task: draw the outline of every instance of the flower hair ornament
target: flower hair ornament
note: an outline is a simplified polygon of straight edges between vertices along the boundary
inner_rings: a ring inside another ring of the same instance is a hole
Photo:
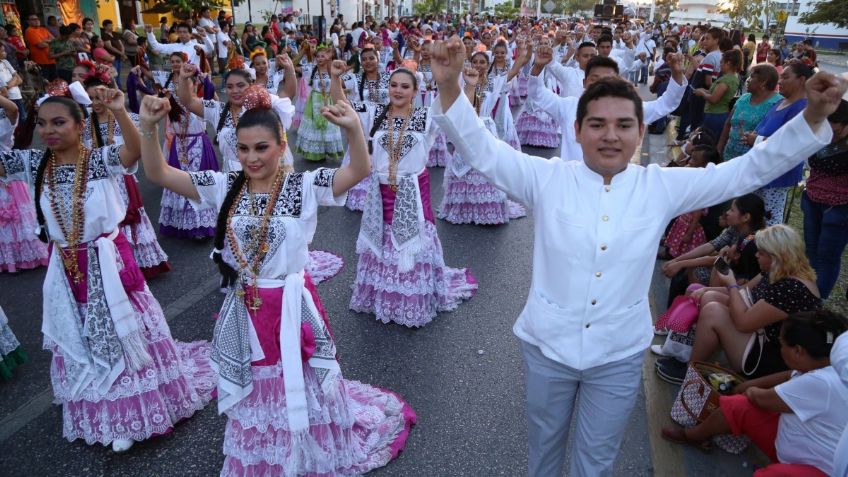
[[[264,48],[256,48],[249,54],[249,59],[252,63],[255,57],[258,56],[266,56],[267,54]]]
[[[270,94],[265,87],[254,85],[247,88],[244,95],[243,107],[245,111],[256,109],[270,110],[272,107],[272,100]]]
[[[91,78],[95,78],[103,83],[108,85],[112,83],[112,78],[109,67],[105,65],[94,65],[94,68],[90,69],[83,77],[83,82]]]

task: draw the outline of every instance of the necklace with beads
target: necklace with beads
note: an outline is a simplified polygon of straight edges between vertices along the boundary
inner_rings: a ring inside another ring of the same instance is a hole
[[[401,152],[403,144],[403,137],[412,116],[412,105],[410,105],[408,114],[404,115],[402,125],[399,131],[396,142],[394,134],[395,126],[395,117],[392,106],[389,105],[388,119],[387,136],[387,147],[389,155],[388,181],[391,189],[396,192],[398,188],[397,181],[397,170],[401,157]]]
[[[47,173],[50,190],[50,200],[51,210],[67,243],[67,247],[56,246],[66,270],[75,284],[80,283],[84,277],[78,263],[76,255],[76,247],[81,243],[84,229],[85,212],[84,208],[87,183],[88,167],[91,151],[80,142],[79,153],[75,167],[75,175],[73,185],[71,201],[71,223],[69,228],[64,216],[59,209],[59,200],[56,179],[56,154],[51,149]]]
[[[184,110],[179,122],[180,129],[177,133],[177,153],[179,162],[183,166],[183,170],[188,171],[189,167],[188,149],[187,142],[188,131],[190,124],[190,113]]]
[[[259,228],[244,251],[239,246],[232,224],[233,217],[238,206],[238,200],[234,202],[228,213],[227,226],[227,239],[234,257],[238,263],[240,275],[245,285],[249,277],[252,282],[253,292],[247,304],[249,308],[255,312],[261,307],[262,302],[256,283],[262,263],[269,249],[267,237],[273,210],[281,192],[287,173],[281,169],[277,174],[271,188],[267,204],[262,214]],[[252,217],[259,217],[254,200],[254,196],[249,187],[250,180],[246,179],[237,197],[241,197],[244,193],[248,194],[250,205],[248,213]],[[254,259],[252,264],[248,262],[246,251],[252,251]],[[246,295],[243,290],[238,290],[237,295],[242,298]]]

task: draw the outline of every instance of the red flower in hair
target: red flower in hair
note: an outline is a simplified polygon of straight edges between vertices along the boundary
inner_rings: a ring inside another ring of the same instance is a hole
[[[245,93],[243,105],[245,112],[254,109],[264,109],[269,110],[272,106],[271,96],[265,87],[257,85],[253,85],[248,88]]]
[[[90,69],[88,73],[85,74],[83,78],[83,82],[91,78],[95,78],[100,81],[107,85],[112,83],[112,78],[109,66],[99,64],[94,66],[94,68]]]
[[[45,93],[49,96],[60,96],[71,97],[68,83],[62,79],[57,79],[52,81],[47,85],[45,89]]]

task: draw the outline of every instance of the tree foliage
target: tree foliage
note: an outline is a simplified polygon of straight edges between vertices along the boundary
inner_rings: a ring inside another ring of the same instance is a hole
[[[494,6],[494,15],[500,18],[512,19],[518,16],[520,12],[520,8],[515,6],[512,1],[498,4]]]
[[[430,14],[434,14],[443,13],[445,6],[445,2],[441,0],[424,0],[418,2],[413,5],[413,10],[416,15],[422,16]]]
[[[162,3],[172,9],[176,16],[185,16],[199,11],[201,7],[208,7],[214,10],[228,5],[229,2],[225,2],[225,0],[164,0]]]
[[[800,16],[800,21],[805,24],[826,23],[831,23],[836,25],[841,28],[848,28],[848,4],[843,0],[826,0],[815,3],[813,11],[805,13]]]
[[[579,12],[586,11],[593,11],[595,3],[599,3],[595,0],[556,0],[557,8],[554,10],[567,15],[573,15]]]
[[[777,12],[777,7],[776,3],[768,0],[721,0],[718,5],[718,11],[725,13],[731,18],[730,26],[742,26],[745,22],[747,25],[767,27],[767,25],[761,25],[763,14],[770,18],[774,18]]]
[[[655,15],[661,19],[667,19],[670,14],[677,9],[678,0],[656,0],[656,8]]]

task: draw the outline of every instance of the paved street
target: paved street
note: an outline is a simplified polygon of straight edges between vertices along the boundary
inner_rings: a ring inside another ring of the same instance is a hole
[[[505,226],[458,226],[436,221],[447,265],[471,268],[480,283],[478,295],[454,312],[443,314],[425,328],[415,330],[377,322],[372,315],[358,314],[348,310],[357,257],[354,249],[361,215],[342,208],[322,208],[313,249],[332,251],[344,257],[345,267],[339,275],[317,287],[336,336],[343,376],[395,391],[403,396],[418,413],[418,425],[413,429],[403,455],[371,476],[520,476],[526,473],[526,439],[522,358],[511,327],[523,305],[529,287],[532,245],[532,218],[518,219]],[[10,319],[10,324],[32,359],[16,371],[13,380],[0,383],[0,476],[209,476],[218,474],[223,462],[222,446],[225,418],[217,415],[214,403],[176,427],[172,433],[137,444],[126,454],[118,455],[107,449],[77,441],[69,443],[61,437],[61,408],[52,404],[49,375],[50,353],[41,349],[41,287],[44,269],[0,276],[0,302]],[[664,424],[676,388],[654,380],[652,358],[646,361],[645,385],[630,422],[615,469],[616,476],[684,475],[750,475],[754,454],[734,458],[715,451],[712,457],[671,446],[658,439],[657,427]],[[217,291],[218,271],[208,257],[212,241],[193,241],[159,238],[170,259],[174,270],[148,283],[164,309],[174,338],[183,341],[211,339],[215,315],[224,297]],[[139,174],[147,213],[154,223],[158,220],[161,191]],[[665,155],[665,138],[657,135],[646,139],[639,162],[659,161]],[[442,196],[442,168],[432,170],[432,200],[436,207]],[[665,304],[663,279],[656,278],[654,303]],[[554,150],[528,150],[532,153],[549,157]],[[296,158],[297,169],[316,167]]]

